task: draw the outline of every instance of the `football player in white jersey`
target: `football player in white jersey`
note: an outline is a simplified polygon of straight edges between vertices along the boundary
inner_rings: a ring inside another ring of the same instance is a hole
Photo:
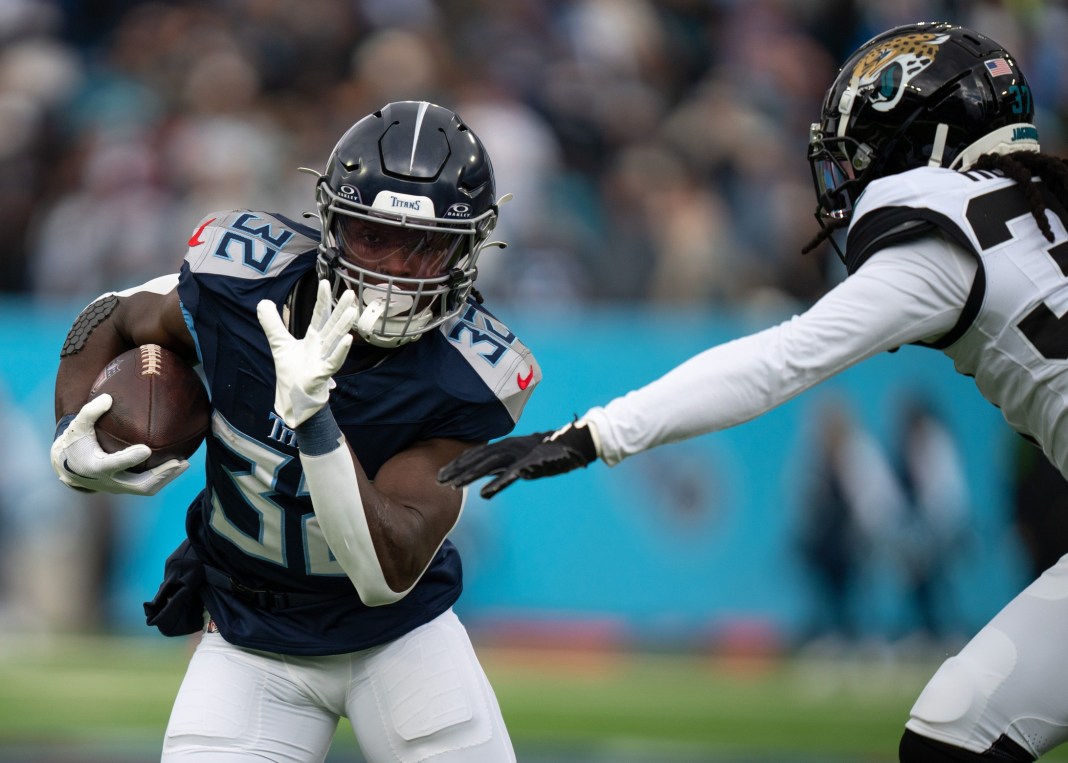
[[[848,228],[844,255],[848,276],[804,313],[772,328],[706,350],[649,384],[597,408],[556,431],[507,438],[466,452],[441,471],[439,480],[460,487],[486,475],[497,475],[481,491],[488,498],[515,481],[559,474],[599,459],[611,466],[641,451],[746,422],[864,359],[908,343],[942,349],[1018,432],[1031,438],[1068,477],[1068,437],[1061,425],[1068,412],[1068,317],[1068,213],[1068,162],[1040,152],[1031,92],[1014,56],[985,35],[941,21],[897,27],[867,42],[846,61],[827,94],[819,123],[812,125],[809,152],[823,230],[807,248],[832,239],[835,230]],[[1068,739],[1068,560],[1067,556],[1014,599],[958,654],[943,664],[914,704],[899,748],[900,760],[910,763],[953,761],[1031,761]]]

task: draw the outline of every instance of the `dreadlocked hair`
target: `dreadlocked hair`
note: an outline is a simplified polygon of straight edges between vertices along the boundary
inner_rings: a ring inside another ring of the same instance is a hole
[[[979,157],[974,166],[975,169],[1000,172],[1017,183],[1030,206],[1032,215],[1045,238],[1052,243],[1055,239],[1046,214],[1047,207],[1040,188],[1035,181],[1035,177],[1043,182],[1060,205],[1068,208],[1068,160],[1047,154],[1030,152],[1014,152],[1007,154],[985,154]]]
[[[808,243],[804,245],[801,251],[802,255],[807,254],[816,249],[833,235],[837,231],[848,226],[850,220],[846,219],[834,219],[825,223],[819,231]]]

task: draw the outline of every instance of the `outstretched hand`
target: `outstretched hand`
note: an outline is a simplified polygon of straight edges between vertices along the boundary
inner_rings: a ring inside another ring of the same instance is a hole
[[[438,471],[438,482],[456,487],[463,487],[484,476],[498,475],[480,490],[480,495],[487,500],[519,479],[529,480],[561,474],[585,466],[597,458],[596,448],[589,428],[585,425],[569,424],[556,432],[543,432],[522,436],[507,437],[492,443],[469,449]]]
[[[283,323],[274,304],[266,299],[257,304],[257,316],[268,340],[275,364],[276,378],[275,409],[288,427],[295,428],[301,424],[326,405],[333,382],[331,377],[338,371],[345,359],[352,342],[351,329],[357,313],[354,303],[354,292],[346,289],[333,307],[330,284],[327,280],[320,280],[311,322],[304,337],[299,340],[292,336]]]

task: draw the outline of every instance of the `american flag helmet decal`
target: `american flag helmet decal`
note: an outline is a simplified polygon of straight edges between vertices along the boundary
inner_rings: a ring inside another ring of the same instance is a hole
[[[1011,75],[1012,71],[1008,63],[1004,57],[998,57],[1000,58],[991,59],[984,62],[986,67],[992,76],[998,76]]]

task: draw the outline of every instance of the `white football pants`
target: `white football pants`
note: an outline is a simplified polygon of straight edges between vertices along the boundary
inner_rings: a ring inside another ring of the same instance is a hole
[[[340,716],[349,717],[361,749],[369,763],[503,763],[516,761],[495,695],[473,651],[468,634],[452,610],[390,643],[350,654],[315,657],[290,656],[241,648],[227,643],[218,633],[205,633],[192,658],[176,700],[164,740],[162,763],[264,763],[321,763],[328,752]]]
[[[1064,557],[1011,601],[959,653],[942,664],[915,703],[906,726],[918,734],[975,752],[984,753],[1003,733],[1036,757],[1068,740],[1068,660],[1065,653],[1068,642],[1068,556]]]

